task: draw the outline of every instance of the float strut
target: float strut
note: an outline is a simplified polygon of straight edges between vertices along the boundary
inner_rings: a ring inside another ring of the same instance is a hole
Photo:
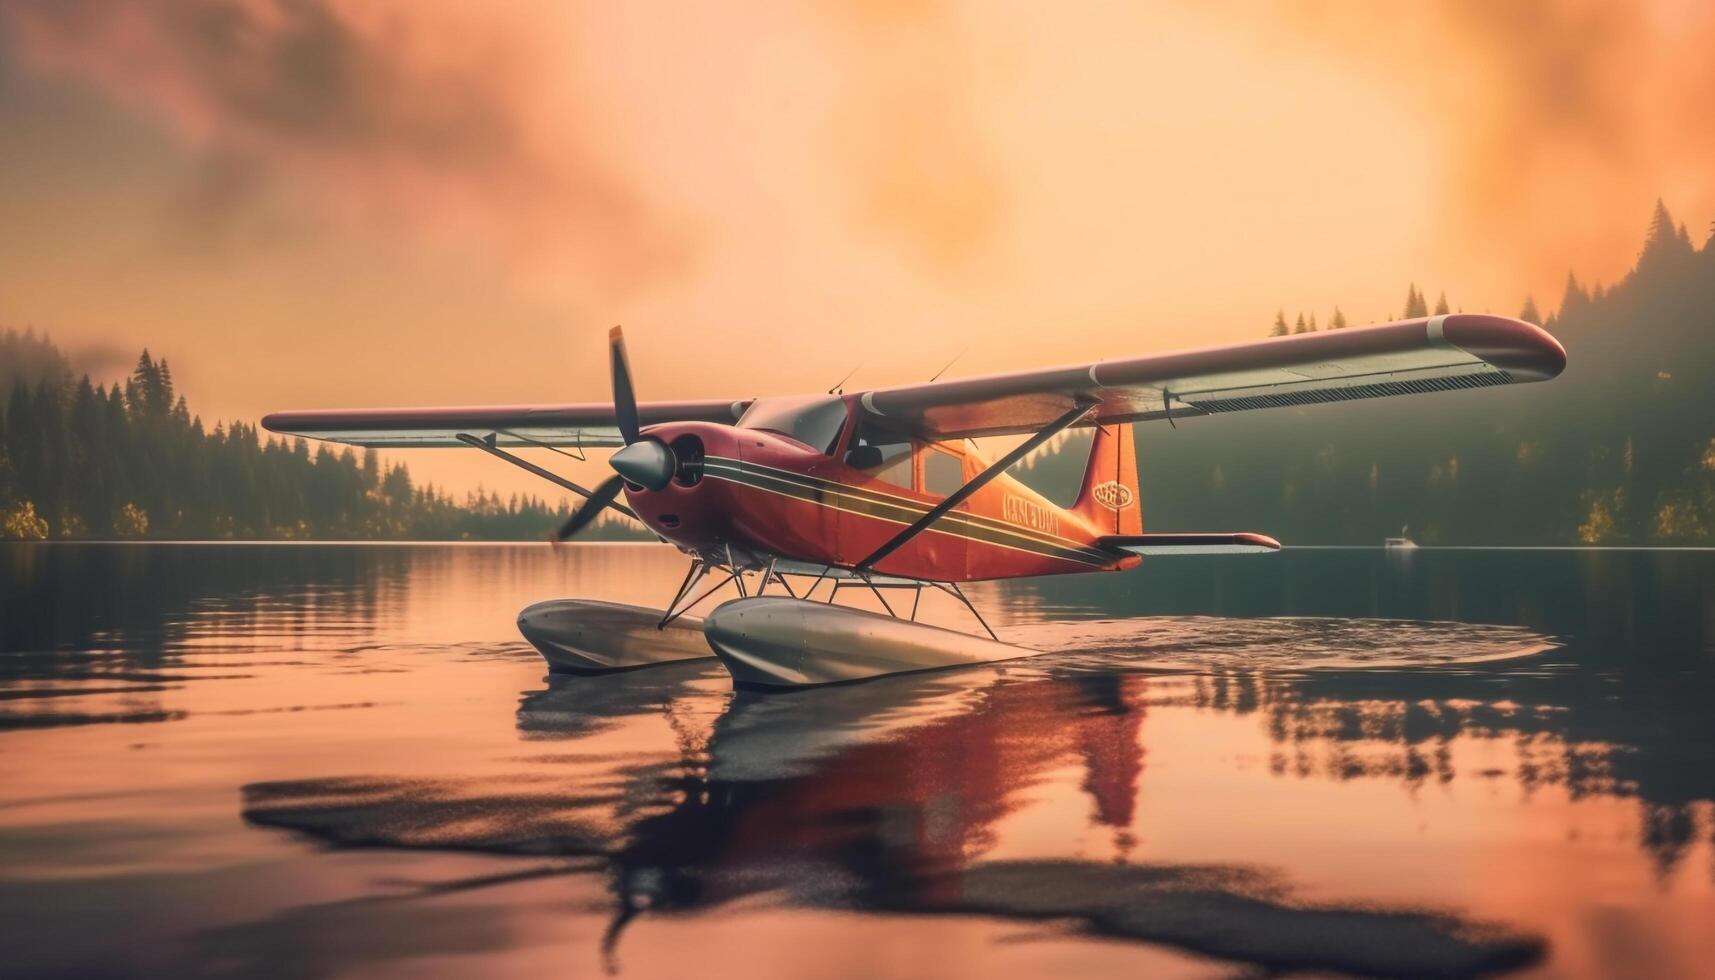
[[[823,572],[818,575],[813,581],[802,598],[808,600],[819,585],[828,575],[831,570],[831,566],[825,566]]]
[[[988,633],[990,637],[998,642],[998,637],[980,613],[965,595],[956,583],[932,583],[953,595],[961,601]]]
[[[734,558],[729,541],[724,546],[728,564],[732,570],[734,582],[741,598],[748,597],[747,589],[740,569]]]
[[[862,572],[863,581],[866,583],[890,616],[897,618],[897,615],[886,600],[879,588],[871,580],[867,572]]]
[[[777,570],[778,556],[770,559],[767,565],[763,568],[756,593],[757,596],[762,596],[771,581],[778,581],[782,587],[791,597],[796,598],[784,577]]]
[[[798,597],[791,587],[784,573],[772,568],[774,563],[771,561],[771,568],[774,578],[787,593],[789,597],[796,599]]]
[[[697,559],[693,559],[685,577],[665,611],[663,617],[657,625],[658,630],[663,629],[674,617],[674,610],[695,584],[707,571],[707,566]]]
[[[659,625],[663,627],[674,619],[678,618],[699,604],[728,583],[736,580],[736,572],[729,572],[728,577],[706,590],[695,599],[685,604],[681,609],[664,619]]]

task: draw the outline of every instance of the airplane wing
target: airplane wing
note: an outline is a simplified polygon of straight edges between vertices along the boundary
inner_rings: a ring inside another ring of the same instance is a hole
[[[493,435],[493,445],[514,447],[536,445],[577,448],[616,447],[622,445],[613,404],[606,402],[558,405],[294,411],[273,413],[262,418],[263,427],[272,432],[376,448],[462,447],[461,433],[485,439]],[[737,420],[751,401],[727,401],[642,402],[637,406],[641,425],[673,421],[706,421],[730,424]]]
[[[1567,356],[1559,343],[1539,327],[1509,318],[1476,314],[1451,314],[1366,327],[1296,335],[1243,344],[1016,373],[915,384],[863,392],[857,399],[866,413],[886,427],[936,439],[1038,432],[1078,404],[1095,401],[1095,411],[1079,423],[1169,420],[1229,412],[1548,380],[1563,371]],[[276,412],[262,419],[269,431],[365,446],[389,448],[461,446],[461,433],[501,446],[612,447],[621,445],[614,407],[606,402],[562,405]],[[736,422],[751,401],[642,402],[638,407],[640,424],[674,421]]]
[[[1302,334],[1250,343],[1049,369],[901,386],[864,392],[859,402],[881,425],[943,439],[1038,432],[1084,398],[1099,403],[1085,424],[1186,418],[1220,413],[1519,383],[1553,378],[1563,371],[1567,358],[1560,344],[1541,328],[1519,320],[1489,315],[1452,314],[1357,328]]]

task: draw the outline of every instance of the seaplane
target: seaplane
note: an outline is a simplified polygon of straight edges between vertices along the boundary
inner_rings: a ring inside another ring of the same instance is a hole
[[[1145,532],[1133,425],[1179,423],[1216,414],[1510,385],[1552,379],[1565,370],[1566,351],[1547,331],[1525,321],[1484,314],[1450,314],[1159,355],[857,391],[728,400],[638,401],[622,330],[609,332],[610,403],[277,412],[262,420],[270,432],[375,448],[463,447],[487,453],[584,498],[551,540],[570,540],[607,510],[634,519],[687,556],[690,567],[664,609],[572,598],[536,603],[518,614],[518,628],[557,672],[595,673],[718,656],[739,688],[776,689],[849,682],[890,674],[1012,659],[1034,652],[1001,642],[960,586],[966,583],[1033,576],[1122,572],[1151,557],[1276,552],[1279,542],[1256,532]],[[1029,454],[1074,427],[1094,430],[1081,487],[1070,507],[1057,506],[1006,472]],[[614,474],[586,488],[517,454],[531,448],[573,455],[606,447]],[[972,614],[982,635],[917,622],[923,590],[944,591]],[[1024,440],[992,461],[974,447],[977,438],[1022,436]],[[834,601],[852,588],[874,595],[881,613]],[[737,594],[700,618],[688,614],[728,586]]]

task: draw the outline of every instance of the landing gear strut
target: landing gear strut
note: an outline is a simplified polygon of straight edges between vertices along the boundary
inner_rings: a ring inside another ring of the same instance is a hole
[[[956,583],[909,579],[879,579],[867,570],[849,571],[825,565],[801,594],[792,588],[777,556],[761,566],[754,596],[763,596],[771,582],[777,582],[789,597],[809,602],[824,579],[832,583],[825,603],[834,604],[841,589],[854,587],[860,583],[872,593],[890,617],[916,622],[924,587],[933,587],[953,597],[968,610],[991,639],[999,640],[995,631]],[[710,561],[707,555],[693,558],[690,566],[657,625],[658,629],[664,628],[729,584],[734,585],[741,598],[753,597],[744,580],[745,569],[729,548],[723,548],[722,560]],[[912,590],[912,601],[909,614],[902,617],[885,596],[883,589]],[[722,573],[717,581],[687,601],[696,589],[712,573]],[[810,574],[795,571],[790,574]]]

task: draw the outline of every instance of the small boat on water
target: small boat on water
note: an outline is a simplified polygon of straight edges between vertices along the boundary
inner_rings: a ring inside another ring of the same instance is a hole
[[[1419,546],[1407,536],[1407,527],[1402,526],[1400,536],[1385,538],[1383,544],[1384,550],[1416,550]]]

